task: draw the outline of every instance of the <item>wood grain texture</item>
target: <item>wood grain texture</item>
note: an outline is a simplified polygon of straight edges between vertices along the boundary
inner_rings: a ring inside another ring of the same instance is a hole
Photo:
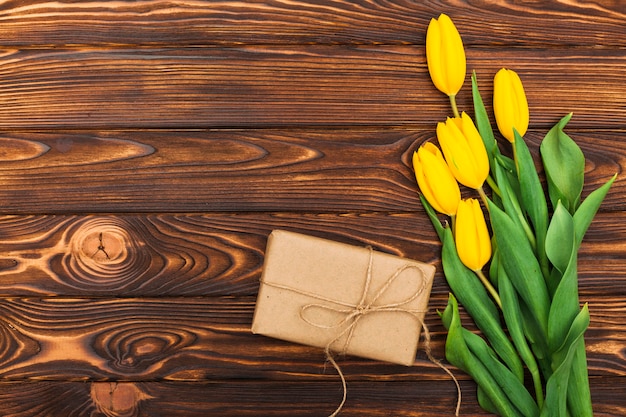
[[[198,382],[96,382],[92,383],[74,382],[56,382],[0,383],[0,407],[12,417],[40,417],[57,416],[78,417],[143,416],[162,417],[249,416],[272,415],[290,417],[294,415],[316,417],[327,416],[333,409],[341,394],[337,389],[329,388],[328,384],[320,382],[292,382],[288,384],[278,381],[232,380],[218,383]],[[416,417],[449,415],[454,408],[454,388],[449,381],[427,381],[417,379],[397,382],[383,379],[372,382],[350,381],[350,395],[342,416],[389,416]],[[626,410],[618,399],[624,393],[620,378],[607,377],[592,379],[592,394],[597,404],[594,409],[596,417],[621,417]],[[471,396],[467,394],[461,409],[461,416],[487,416],[491,415],[481,410]],[[470,382],[461,381],[462,388],[469,393],[474,389]],[[433,398],[442,398],[442,393],[449,396],[433,402]]]
[[[250,329],[268,233],[279,227],[433,263],[437,268],[428,317],[434,356],[444,358],[445,331],[435,311],[445,307],[448,290],[439,262],[440,245],[419,203],[409,158],[418,145],[434,138],[435,124],[449,114],[448,102],[431,84],[425,64],[425,29],[430,19],[445,11],[459,27],[467,50],[468,69],[475,69],[486,104],[492,101],[491,77],[501,66],[515,69],[523,79],[531,109],[531,125],[527,139],[534,154],[545,131],[566,113],[575,112],[567,130],[587,156],[585,196],[615,173],[620,174],[584,241],[579,262],[581,301],[589,303],[592,321],[586,339],[596,417],[626,415],[626,288],[625,167],[626,109],[624,6],[618,1],[502,1],[318,0],[62,1],[2,1],[0,15],[0,414],[12,417],[326,416],[342,399],[339,379],[318,349],[251,334]],[[416,365],[409,368],[351,357],[339,358],[348,380],[348,401],[341,416],[451,416],[457,396],[453,382],[420,351]],[[462,415],[487,416],[476,403],[474,382],[454,367],[463,389]],[[471,109],[469,79],[457,100],[463,110]],[[461,310],[462,321],[474,330],[469,317]]]
[[[398,126],[431,125],[450,113],[444,96],[434,88],[426,71],[424,46],[363,46],[359,47],[307,45],[295,48],[274,46],[247,45],[234,48],[226,48],[9,50],[0,55],[0,103],[0,129],[119,128],[201,128],[365,126],[393,125]],[[622,99],[626,94],[620,75],[626,72],[626,63],[621,50],[569,49],[560,50],[504,49],[467,49],[470,68],[477,70],[487,98],[493,75],[502,66],[514,68],[523,79],[531,108],[533,126],[547,128],[570,111],[576,114],[571,127],[624,128],[626,116]],[[470,91],[468,86],[459,97],[461,108],[471,110]]]
[[[440,263],[440,247],[431,224],[423,212],[400,214],[229,214],[214,215],[182,214],[155,215],[25,216],[2,216],[0,222],[0,295],[9,296],[159,296],[239,296],[257,294],[267,237],[273,229],[284,229],[364,247],[368,245],[379,251],[436,265],[438,269],[432,294],[446,295],[449,290],[442,274]],[[580,292],[585,301],[608,294],[618,297],[626,295],[625,227],[626,213],[600,213],[589,229],[579,256]]]
[[[106,381],[124,380],[129,381],[215,381],[237,379],[298,380],[304,381],[319,380],[338,382],[338,376],[325,363],[323,350],[252,334],[250,330],[256,297],[144,298],[67,299],[7,298],[0,300],[0,329],[2,336],[0,347],[1,379],[7,381],[37,380]],[[608,376],[626,377],[623,347],[626,342],[626,302],[616,297],[596,297],[590,303],[591,323],[586,335],[590,376],[596,377]],[[353,380],[386,380],[389,373],[394,381],[421,379],[452,381],[440,368],[429,362],[424,352],[419,350],[415,367],[406,367],[346,356],[340,359],[341,369]],[[436,294],[431,298],[430,311],[424,319],[433,337],[431,345],[434,355],[443,359],[445,331],[435,310],[445,308],[448,294]],[[465,313],[461,320],[472,330],[471,320]],[[460,379],[468,379],[467,375],[456,369]]]
[[[311,213],[382,212],[413,212],[420,209],[416,183],[410,161],[413,152],[424,141],[433,139],[435,135],[434,126],[417,130],[393,129],[307,130],[127,131],[101,131],[49,133],[8,133],[0,136],[5,151],[0,151],[0,206],[4,212],[19,214],[40,213],[183,212],[307,212]],[[587,158],[585,195],[626,167],[626,152],[621,142],[626,130],[592,131],[571,128],[566,130],[581,146]],[[626,206],[623,196],[625,186],[623,178],[619,176],[604,204],[604,210],[623,210]],[[532,130],[526,137],[539,165],[538,146],[546,130]]]
[[[489,1],[451,3],[439,0],[426,2],[404,0],[394,1],[345,0],[303,1],[191,1],[163,1],[157,0],[105,2],[99,1],[67,2],[58,3],[30,0],[4,3],[1,15],[0,44],[19,47],[39,47],[97,45],[172,45],[306,44],[315,43],[340,44],[423,43],[425,28],[431,18],[444,11],[451,14],[461,29],[466,44],[530,46],[544,45],[561,46],[624,46],[623,27],[626,12],[619,1],[604,0],[591,3],[574,1],[497,2]],[[550,25],[545,22],[559,22]]]

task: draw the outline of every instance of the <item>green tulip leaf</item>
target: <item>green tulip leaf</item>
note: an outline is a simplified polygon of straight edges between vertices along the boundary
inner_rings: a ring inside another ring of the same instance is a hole
[[[574,225],[573,218],[565,206],[559,200],[556,205],[556,208],[549,225],[546,237],[546,254],[553,265],[562,273],[564,273],[570,261],[572,255],[572,251],[576,250],[575,246]]]
[[[444,322],[444,326],[448,329],[448,333],[445,346],[446,357],[449,362],[469,374],[478,385],[484,394],[488,399],[489,403],[499,415],[516,417],[522,415],[511,402],[499,384],[494,378],[489,369],[470,349],[467,343],[468,334],[473,334],[461,326],[457,300],[453,294],[449,294],[448,306],[447,306],[442,316]],[[479,342],[471,338],[470,343],[477,344]],[[490,349],[485,343],[482,348]],[[497,361],[494,354],[491,358]],[[512,380],[518,380],[513,375]],[[499,364],[506,369],[501,363]]]
[[[500,191],[500,197],[503,209],[518,226],[523,229],[534,250],[536,246],[535,237],[526,219],[515,192],[512,188],[510,181],[506,174],[504,168],[499,164],[495,164],[495,175]]]
[[[571,416],[592,417],[593,413],[587,366],[586,352],[584,338],[580,338],[575,344],[575,352],[571,367],[571,371],[568,383],[568,388],[567,399],[568,407]]]
[[[570,246],[562,250],[560,256],[567,252],[570,254],[568,260],[558,259],[562,263],[563,273],[552,298],[548,323],[548,342],[552,351],[555,351],[558,347],[562,345],[564,339],[579,311],[577,260],[577,252],[574,246],[573,221],[569,213],[559,204],[560,209],[555,213],[555,217],[558,216],[563,220],[558,224],[569,223],[562,229],[572,229],[567,231],[563,230],[563,239],[562,246]]]
[[[527,213],[534,228],[536,240],[536,251],[543,275],[548,276],[547,260],[544,247],[548,224],[548,215],[547,204],[542,186],[531,154],[523,138],[515,130],[514,154],[517,167],[520,186],[521,204]]]
[[[578,246],[576,243],[575,230],[573,218],[567,209],[558,201],[556,207],[556,209],[551,219],[546,238],[546,253],[550,261],[554,267],[546,281],[551,295],[553,296],[561,281],[571,261],[576,261],[575,256],[572,260],[573,252],[577,252]]]
[[[491,376],[494,381],[502,391],[508,401],[514,407],[524,416],[529,417],[539,416],[539,409],[536,403],[523,384],[502,362],[500,362],[493,351],[481,337],[465,329],[462,329],[464,340],[470,351],[484,366]],[[495,408],[499,408],[493,397],[488,390],[484,390],[486,394]]]
[[[528,344],[524,333],[523,318],[521,311],[517,294],[501,264],[498,269],[499,294],[502,302],[504,319],[513,342],[522,360],[525,364],[531,375],[533,382],[537,403],[541,406],[543,402],[543,390],[540,371],[535,357]]]
[[[584,177],[585,159],[583,153],[576,143],[562,130],[572,117],[572,112],[564,117],[547,133],[540,146],[540,150],[545,171],[550,199],[554,208],[559,200],[572,215],[579,206],[584,183]]]
[[[507,274],[516,290],[534,318],[540,334],[547,335],[547,329],[550,301],[545,281],[538,261],[527,238],[519,226],[504,212],[492,203],[489,203],[490,215],[493,232],[500,252],[500,260]]]
[[[493,414],[498,414],[498,410],[493,404],[487,393],[483,389],[480,385],[477,388],[477,399],[479,404],[481,408]]]
[[[445,277],[452,291],[473,319],[477,326],[484,334],[498,354],[507,365],[519,378],[523,380],[523,366],[515,349],[502,328],[498,309],[485,288],[473,271],[469,270],[459,259],[454,242],[451,229],[445,228],[442,252],[442,261]]]
[[[547,335],[544,331],[537,323],[536,319],[533,315],[528,307],[518,294],[519,300],[519,309],[521,313],[524,331],[525,336],[529,343],[534,355],[537,360],[541,373],[544,379],[549,377],[552,372],[550,355],[551,355],[550,349],[548,347]]]
[[[499,313],[495,304],[491,299],[487,291],[473,271],[470,270],[463,264],[458,256],[450,228],[445,228],[443,233],[444,235],[442,251],[442,262],[445,276],[452,291],[476,322],[478,326],[493,327],[500,327]]]
[[[583,336],[589,324],[589,314],[587,305],[585,305],[573,322],[561,347],[554,355],[554,372],[547,381],[545,402],[541,414],[542,417],[569,417],[567,404],[568,392],[568,387],[574,359],[579,348],[578,345],[581,341],[584,341]],[[576,414],[577,417],[584,417],[580,414]]]
[[[478,88],[477,80],[475,71],[474,70],[471,77],[472,83],[472,93],[474,109],[474,117],[477,128],[483,141],[488,154],[489,155],[490,165],[493,170],[493,162],[495,157],[499,152],[490,121],[483,101]]]
[[[576,248],[580,245],[587,230],[611,186],[617,177],[617,173],[613,177],[602,186],[590,193],[581,204],[574,214],[573,218],[574,220],[575,233],[577,240]]]

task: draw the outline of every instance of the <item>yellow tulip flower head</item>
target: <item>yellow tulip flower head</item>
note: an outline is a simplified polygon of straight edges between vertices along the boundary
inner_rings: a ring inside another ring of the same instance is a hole
[[[455,118],[448,118],[445,123],[439,122],[437,126],[437,137],[448,165],[455,178],[462,184],[473,189],[479,189],[483,184],[489,173],[489,162],[487,152],[483,141],[472,119],[463,111],[461,117]]]
[[[496,121],[498,128],[501,133],[509,142],[513,143],[515,139],[513,128],[522,136],[526,133],[529,123],[529,110],[526,95],[520,78],[516,72],[503,68],[496,73],[494,80],[494,85],[493,104]]]
[[[457,29],[451,19],[446,14],[441,14],[438,19],[431,19],[427,30],[426,41],[426,52],[428,68],[433,82],[437,89],[449,96],[453,96],[457,94],[463,85],[466,73],[466,59],[461,37]]]
[[[476,199],[472,198],[460,201],[456,217],[455,234],[455,239],[458,255],[463,264],[473,271],[481,270],[491,257],[492,251],[490,237],[487,227],[484,215],[479,203]]]
[[[441,152],[432,142],[427,142],[418,149],[413,155],[413,164],[417,181],[421,191],[425,198],[436,211],[451,216],[456,214],[458,205],[461,198],[458,184],[445,161]]]

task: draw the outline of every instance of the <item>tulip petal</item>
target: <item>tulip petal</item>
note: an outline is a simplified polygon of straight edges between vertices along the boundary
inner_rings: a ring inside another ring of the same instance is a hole
[[[457,213],[455,229],[455,240],[458,254],[463,264],[472,270],[478,270],[483,266],[478,264],[477,257],[477,250],[478,245],[476,239],[477,239],[474,221],[470,206],[466,200],[462,200],[459,205]]]
[[[514,114],[516,119],[514,126],[520,135],[521,137],[526,133],[529,123],[529,110],[526,95],[520,78],[518,74],[512,70],[508,70],[509,80],[512,86],[513,92],[513,97],[515,101],[516,111]]]
[[[428,142],[422,145],[414,155],[413,160],[416,178],[421,191],[434,209],[440,212],[451,216],[456,214],[457,207],[460,200],[460,190],[457,183],[445,162],[443,156],[439,150],[434,144]]]
[[[477,129],[469,117],[464,113],[465,117],[457,118],[448,118],[445,123],[440,122],[437,126],[437,136],[449,167],[457,180],[462,184],[473,189],[481,188],[489,172],[489,163],[484,144]]]
[[[494,80],[494,84],[493,103],[497,126],[503,136],[512,143],[515,141],[514,129],[522,136],[526,133],[529,122],[529,111],[526,97],[520,77],[514,71],[503,68],[496,73]]]
[[[442,38],[439,23],[435,18],[432,18],[427,29],[426,42],[426,49],[428,69],[433,83],[437,89],[447,94],[449,90],[445,82],[444,69],[444,65],[442,54]]]
[[[486,148],[478,130],[471,118],[464,112],[461,114],[462,126],[462,130],[469,146],[474,161],[477,179],[481,180],[481,186],[489,174],[489,161]]]
[[[462,40],[458,31],[450,18],[446,14],[441,14],[438,19],[431,19],[427,30],[426,41],[426,48],[427,62],[430,75],[435,87],[444,93],[449,96],[456,95],[461,88],[464,81],[466,70],[466,60]]]
[[[442,14],[439,19],[441,30],[444,36],[445,45],[442,45],[445,56],[445,62],[447,73],[447,86],[449,90],[449,95],[456,95],[461,88],[465,77],[466,69],[466,61],[465,54],[460,34],[450,18],[446,15]]]
[[[478,257],[479,264],[483,266],[488,262],[491,257],[492,250],[491,243],[491,238],[488,231],[484,215],[479,203],[477,199],[471,199],[474,220],[475,218],[476,236],[478,244]]]
[[[490,238],[482,210],[479,203],[476,199],[469,199],[460,201],[457,212],[455,238],[458,255],[464,265],[475,271],[482,269],[489,260],[491,256],[491,247]]]

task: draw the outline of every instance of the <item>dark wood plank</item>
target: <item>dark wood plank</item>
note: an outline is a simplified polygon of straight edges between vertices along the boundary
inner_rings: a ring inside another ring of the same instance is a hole
[[[588,159],[586,194],[616,172],[623,172],[626,129],[623,4],[609,0],[593,2],[435,2],[347,0],[293,1],[144,1],[48,2],[30,0],[4,2],[0,14],[0,102],[0,212],[0,243],[0,414],[21,417],[329,415],[341,398],[340,382],[320,350],[250,334],[250,327],[268,233],[278,227],[377,249],[438,265],[428,319],[435,356],[443,357],[445,332],[435,311],[445,306],[448,289],[440,269],[438,242],[419,204],[409,161],[413,148],[434,136],[434,124],[450,113],[445,99],[430,83],[423,56],[427,20],[443,11],[454,17],[467,47],[469,69],[476,69],[487,104],[491,99],[491,77],[502,65],[516,69],[524,80],[532,112],[528,139],[534,150],[545,130],[567,112],[575,113],[568,132],[580,143]],[[592,320],[586,341],[596,417],[626,415],[625,385],[626,287],[624,180],[620,177],[584,241],[579,262],[581,302],[589,302]],[[452,414],[456,393],[451,380],[420,351],[416,366],[409,368],[349,357],[339,359],[350,387],[345,416],[439,416]],[[487,416],[476,404],[474,383],[453,367],[464,389],[463,415]],[[463,109],[470,109],[469,82],[458,99]],[[462,311],[462,320],[472,328],[470,318]]]
[[[170,297],[125,299],[11,298],[0,299],[0,331],[2,339],[0,379],[4,381],[35,380],[81,381],[120,380],[222,381],[236,378],[292,381],[318,379],[338,382],[337,375],[327,367],[322,349],[309,347],[251,334],[250,329],[256,297],[216,297],[179,298]],[[626,376],[622,349],[626,341],[626,319],[623,313],[626,304],[622,298],[596,296],[590,304],[591,323],[586,335],[590,376]],[[384,375],[393,375],[393,380],[412,380],[419,377],[429,380],[449,379],[441,369],[429,362],[421,350],[415,367],[406,367],[351,357],[340,358],[341,370],[353,380],[375,380]],[[448,294],[437,294],[432,297],[425,323],[431,331],[433,355],[442,359],[446,332],[436,311],[445,307]],[[471,329],[471,320],[463,313],[462,321]],[[455,373],[464,374],[452,367]]]
[[[304,44],[313,43],[344,44],[423,43],[425,28],[429,20],[442,12],[450,13],[460,27],[466,44],[527,46],[548,45],[563,46],[586,45],[624,46],[623,22],[626,14],[620,2],[605,0],[591,4],[572,2],[542,2],[492,3],[458,2],[453,5],[443,1],[420,2],[401,0],[379,2],[339,0],[308,2],[274,1],[219,1],[169,2],[157,0],[105,2],[101,1],[53,3],[37,0],[4,3],[1,18],[0,44],[19,47],[28,46],[48,47],[73,45],[172,45]]]
[[[245,380],[232,380],[217,383],[127,382],[114,383],[104,382],[85,383],[67,382],[0,383],[0,408],[13,417],[71,416],[76,417],[119,417],[131,415],[156,417],[255,416],[328,416],[341,399],[341,390],[332,382],[285,382]],[[381,380],[366,382],[350,381],[348,401],[341,416],[388,416],[390,411],[395,416],[407,416],[434,417],[454,413],[454,385],[449,382],[415,380],[407,382]],[[463,402],[462,415],[485,416],[470,395],[474,388],[465,381],[462,386],[466,390],[468,398]],[[450,394],[449,400],[431,401],[442,393]]]
[[[124,131],[40,133],[6,133],[0,137],[0,206],[5,213],[26,214],[37,213],[186,212],[306,212],[310,213],[349,212],[409,212],[421,210],[410,160],[413,152],[422,142],[435,137],[433,125],[423,129],[286,130],[146,131]],[[623,170],[626,153],[620,142],[625,130],[590,131],[571,128],[566,130],[581,146],[588,160],[586,194]],[[626,203],[622,197],[626,185],[620,176],[604,203],[603,210],[624,210]],[[539,162],[538,145],[546,130],[533,130],[527,134],[529,144]]]
[[[267,237],[274,228],[284,228],[364,246],[370,244],[383,251],[432,261],[437,258],[433,232],[424,215],[420,224],[427,230],[402,233],[397,232],[418,226],[420,222],[415,216],[403,215],[390,216],[372,215],[298,215],[285,214],[220,215],[88,216],[7,216],[0,218],[0,294],[32,294],[44,295],[69,294],[81,296],[98,295],[142,296],[219,295],[254,294],[257,290]]]
[[[0,109],[0,129],[119,128],[200,128],[370,126],[432,126],[450,113],[446,99],[433,87],[425,67],[423,47],[405,46],[296,46],[292,47],[242,46],[237,48],[173,49],[121,49],[23,50],[9,51],[0,58],[0,99],[4,104]],[[619,75],[626,71],[622,50],[584,48],[572,50],[530,49],[503,49],[468,49],[469,68],[477,70],[487,98],[491,83],[490,79],[501,66],[516,68],[524,81],[531,109],[533,127],[547,127],[569,112],[577,114],[571,127],[608,128],[624,128],[626,113],[622,103],[626,88]],[[459,99],[462,109],[471,109],[469,80]]]
[[[327,416],[331,411],[340,394],[332,383],[304,382],[285,383],[249,381],[243,380],[209,384],[205,383],[97,382],[87,384],[70,382],[1,383],[0,407],[13,417],[36,417],[63,415],[75,417],[104,416],[120,417],[134,411],[138,416],[165,417],[244,416],[275,415],[280,416]],[[455,394],[449,382],[416,380],[400,382],[387,381],[382,379],[378,381],[365,383],[350,381],[349,400],[341,415],[354,416],[388,416],[391,411],[394,416],[435,417],[450,415],[455,406],[453,399]],[[596,403],[594,415],[598,417],[619,417],[626,411],[623,402],[623,378],[592,379],[592,394]],[[460,415],[485,416],[491,415],[479,409],[473,396],[474,387],[462,380],[462,389],[465,394]],[[432,398],[440,398],[442,393],[448,394],[448,398],[436,401]]]
[[[125,297],[186,296],[213,296],[256,295],[264,258],[267,237],[273,229],[285,229],[360,246],[370,245],[380,251],[437,265],[438,269],[432,293],[444,295],[449,291],[440,267],[440,245],[429,221],[423,212],[399,214],[295,214],[285,213],[267,214],[197,215],[191,214],[80,216],[0,216],[0,296],[121,296]],[[617,297],[626,295],[626,260],[623,255],[626,251],[626,212],[603,212],[598,215],[587,234],[579,256],[580,289],[584,301],[594,302],[595,297],[611,294]]]
[[[157,417],[254,416],[265,415],[326,417],[333,409],[341,394],[331,382],[293,382],[289,383],[248,380],[239,380],[216,383],[162,382],[121,382],[117,383],[101,382],[86,383],[70,382],[0,383],[0,407],[13,417],[38,417],[64,415],[75,417],[132,415]],[[453,414],[455,392],[449,381],[425,381],[416,376],[415,380],[395,382],[382,377],[378,380],[365,382],[350,381],[348,401],[341,416],[388,416],[391,411],[394,416],[413,417],[436,417]],[[624,392],[624,377],[619,377],[592,378],[592,395],[595,401],[594,415],[598,417],[622,417],[626,412],[626,408],[622,400]],[[461,381],[464,396],[460,415],[483,416],[491,415],[479,409],[474,397],[474,388],[469,382]],[[442,394],[448,395],[444,400]]]
[[[226,381],[222,383],[202,384],[195,383],[107,382],[81,383],[47,382],[0,384],[0,407],[13,417],[40,417],[52,415],[91,416],[122,416],[132,412],[140,416],[164,417],[245,416],[273,415],[280,416],[327,416],[340,395],[333,383],[296,382],[288,384],[272,382],[244,381]],[[452,399],[455,394],[446,381],[424,381],[417,378],[413,381],[397,382],[381,380],[367,383],[350,382],[349,400],[341,415],[354,416],[388,416],[392,411],[394,416],[437,417],[450,414],[455,405]],[[593,381],[592,394],[600,405],[595,407],[595,415],[600,417],[619,416],[626,410],[619,399],[622,394],[623,377]],[[473,388],[469,383],[461,382],[465,395],[460,415],[485,416],[490,415],[479,408],[473,397]],[[432,401],[443,393],[449,394],[449,398],[441,401]]]

